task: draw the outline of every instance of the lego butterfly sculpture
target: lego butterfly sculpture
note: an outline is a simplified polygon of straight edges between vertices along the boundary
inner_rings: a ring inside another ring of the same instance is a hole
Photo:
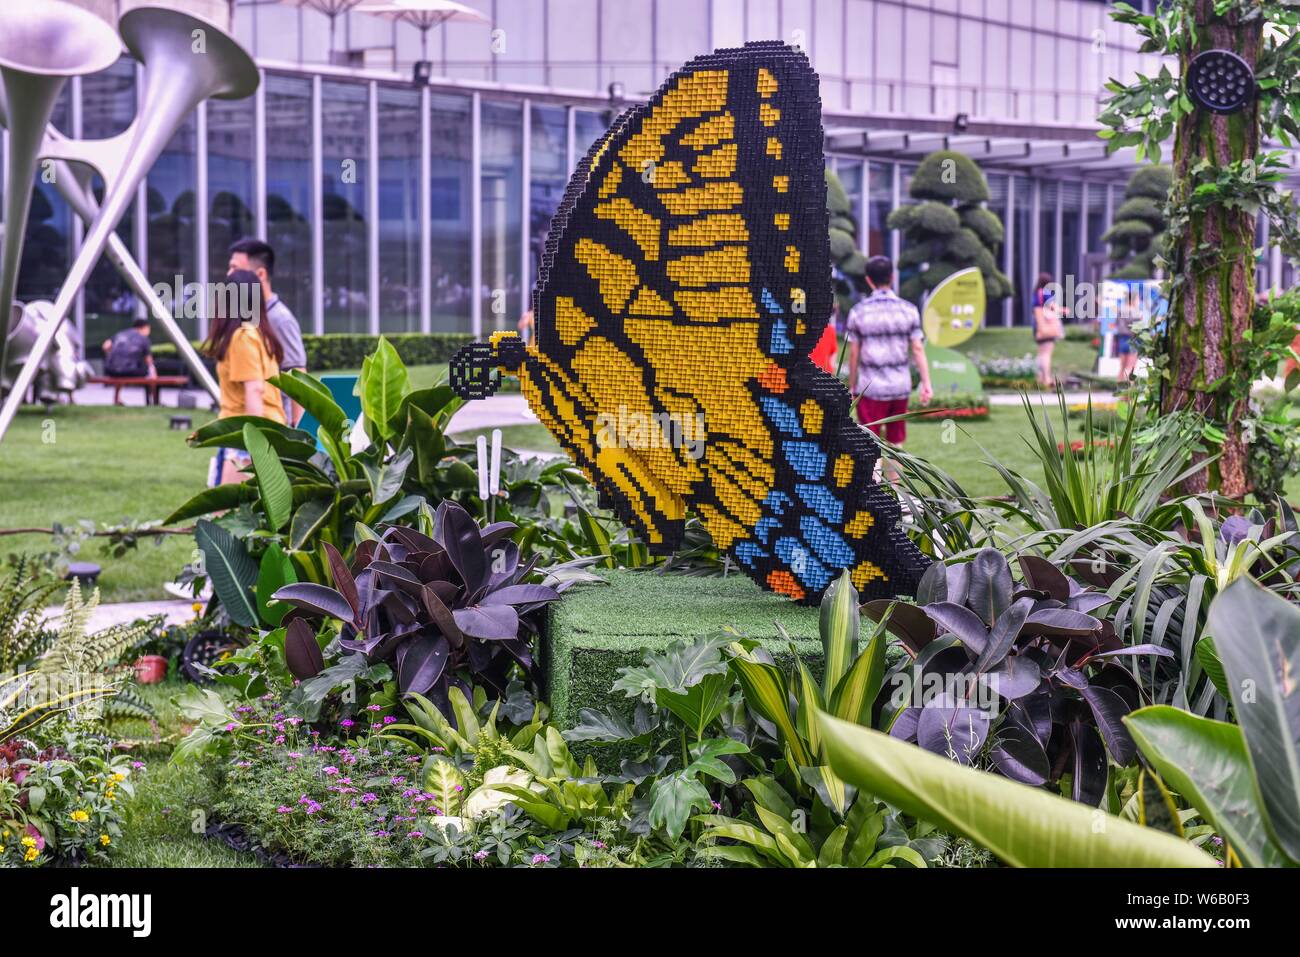
[[[927,561],[901,530],[897,500],[872,480],[879,449],[871,435],[852,421],[848,391],[807,357],[824,330],[832,300],[818,80],[804,54],[779,43],[758,43],[697,58],[673,76],[648,104],[625,112],[579,164],[552,224],[534,297],[535,341],[527,345],[512,332],[463,348],[452,360],[452,386],[466,399],[491,395],[503,373],[519,376],[530,407],[593,482],[605,502],[658,553],[675,549],[690,509],[718,544],[760,585],[802,602],[815,603],[844,568],[866,597],[912,594]]]

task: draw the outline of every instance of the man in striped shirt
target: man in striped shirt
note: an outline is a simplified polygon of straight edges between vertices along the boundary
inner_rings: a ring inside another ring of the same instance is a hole
[[[861,396],[858,403],[859,420],[878,435],[897,445],[904,444],[907,424],[902,420],[881,424],[880,420],[907,413],[911,387],[910,362],[915,362],[920,376],[919,400],[923,406],[931,400],[932,391],[919,314],[915,306],[899,297],[893,290],[894,266],[887,257],[875,256],[868,260],[864,276],[872,293],[853,307],[849,315],[846,332],[849,343],[849,387],[852,394]]]

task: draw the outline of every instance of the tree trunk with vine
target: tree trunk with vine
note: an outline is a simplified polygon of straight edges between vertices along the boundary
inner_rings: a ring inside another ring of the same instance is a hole
[[[1214,488],[1229,497],[1239,498],[1247,494],[1247,446],[1238,422],[1247,397],[1235,395],[1221,383],[1241,358],[1250,327],[1255,293],[1255,215],[1248,213],[1215,205],[1192,213],[1175,248],[1168,250],[1173,281],[1169,307],[1167,342],[1170,365],[1161,403],[1165,412],[1186,409],[1202,413],[1225,430],[1221,457],[1187,479],[1186,492],[1199,492]],[[1255,157],[1259,145],[1260,125],[1258,106],[1254,101],[1237,114],[1221,115],[1198,109],[1178,119],[1173,159],[1175,173],[1174,206],[1185,203],[1194,181],[1193,168],[1203,160],[1217,167]],[[1185,77],[1192,58],[1202,51],[1215,48],[1233,50],[1254,69],[1261,44],[1263,17],[1244,21],[1238,10],[1216,17],[1214,0],[1184,0],[1192,9],[1197,34],[1195,44],[1182,52],[1181,67]]]

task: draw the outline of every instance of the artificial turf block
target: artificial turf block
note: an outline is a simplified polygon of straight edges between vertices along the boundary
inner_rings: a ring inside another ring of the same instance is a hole
[[[562,600],[551,605],[542,638],[543,681],[553,720],[562,730],[575,726],[584,707],[602,711],[611,704],[621,712],[630,711],[633,703],[622,692],[611,693],[620,668],[641,663],[644,650],[661,650],[676,640],[702,636],[730,627],[762,643],[783,667],[791,661],[787,641],[776,625],[779,621],[810,670],[820,675],[822,650],[819,634],[819,609],[796,605],[788,599],[760,589],[744,575],[708,578],[639,571],[615,570],[599,572],[610,584],[579,584],[566,592]]]

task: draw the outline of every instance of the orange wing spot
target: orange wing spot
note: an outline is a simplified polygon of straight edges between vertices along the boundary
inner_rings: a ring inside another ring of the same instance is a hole
[[[847,454],[842,454],[837,457],[834,467],[834,475],[836,482],[839,487],[843,487],[847,486],[852,477],[854,469],[854,460]]]
[[[864,560],[854,568],[850,575],[855,588],[862,589],[870,582],[878,578],[884,581],[888,581],[888,576],[877,566],[871,562]]]
[[[793,245],[786,245],[784,264],[787,272],[798,272],[800,264],[800,253],[797,247]]]
[[[766,153],[778,160],[782,159],[783,146],[781,140],[775,137],[768,137],[766,147]]]
[[[758,381],[767,391],[777,394],[783,394],[788,387],[785,369],[776,363],[772,363],[758,375]]]
[[[779,85],[774,75],[767,68],[760,68],[758,72],[757,90],[764,99],[768,98],[771,94],[777,91]]]
[[[782,174],[773,177],[773,185],[778,193],[784,193],[788,191],[789,185],[789,176]]]
[[[760,106],[760,120],[763,125],[769,127],[773,126],[780,120],[781,114],[780,110],[768,103],[762,103]]]
[[[783,594],[797,601],[802,600],[805,596],[805,591],[797,582],[791,573],[783,570],[773,570],[767,577],[767,584],[772,591]]]
[[[774,215],[774,224],[778,229],[783,231],[788,230],[790,223],[790,215],[787,213],[778,213]]]

